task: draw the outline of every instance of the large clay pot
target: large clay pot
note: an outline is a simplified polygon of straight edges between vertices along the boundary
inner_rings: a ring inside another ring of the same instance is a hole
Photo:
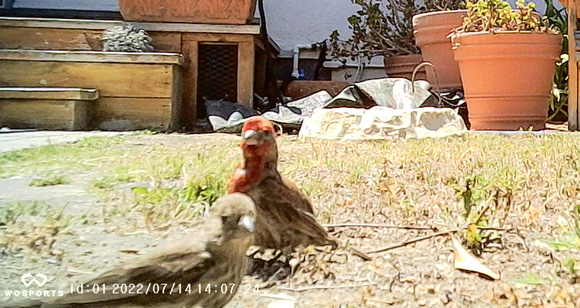
[[[169,22],[198,23],[225,24],[244,24],[253,20],[256,6],[256,0],[119,0],[120,11],[124,19],[128,21]]]
[[[435,69],[440,90],[443,90],[462,87],[461,79],[458,65],[454,58],[452,48],[451,41],[448,37],[452,29],[459,27],[462,23],[463,18],[466,14],[468,10],[456,10],[452,11],[442,11],[420,14],[413,16],[413,21],[414,33],[416,44],[421,50],[423,60],[432,63]],[[436,83],[434,70],[428,68],[426,72],[428,80],[434,87]]]
[[[412,73],[416,66],[423,62],[421,54],[412,54],[410,55],[405,55],[386,57],[384,59],[384,63],[386,72],[388,77],[393,78],[405,78],[411,80],[412,76]],[[427,76],[423,67],[417,73],[414,80],[426,80]]]
[[[507,31],[492,33],[487,32],[461,33],[455,39],[455,44],[453,48],[455,59],[459,64],[469,115],[472,130],[515,130],[532,128],[536,130],[544,129],[548,111],[550,96],[550,92],[555,71],[555,63],[559,58],[561,47],[561,35],[541,33],[526,33]]]

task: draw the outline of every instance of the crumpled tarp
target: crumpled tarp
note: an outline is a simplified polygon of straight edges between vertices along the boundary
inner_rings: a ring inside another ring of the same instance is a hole
[[[316,131],[321,129],[324,133],[319,138],[354,140],[379,139],[396,135],[395,130],[403,130],[398,134],[420,138],[428,135],[434,136],[432,131],[442,129],[455,129],[447,134],[456,134],[456,131],[466,130],[463,121],[453,109],[445,109],[439,110],[435,108],[418,108],[422,106],[432,106],[436,100],[429,90],[430,84],[426,81],[415,81],[414,86],[411,81],[403,78],[384,78],[362,81],[346,88],[334,98],[327,91],[321,91],[305,98],[290,102],[283,106],[279,106],[262,114],[266,118],[281,125],[285,130],[300,129],[300,135],[305,138],[312,137],[318,137]],[[251,116],[257,114],[252,109],[225,101],[211,101],[206,103],[210,123],[214,131],[221,132],[239,132],[244,122]],[[342,135],[331,132],[338,123],[334,121],[327,121],[331,116],[351,125],[353,129],[341,128],[347,133]],[[362,132],[353,132],[354,127],[364,128]],[[308,119],[309,123],[306,128],[302,123]],[[439,119],[431,122],[426,119]],[[414,132],[413,126],[419,126]],[[422,127],[427,131],[421,131]],[[458,122],[462,123],[463,127]]]
[[[346,141],[361,140],[380,140],[398,138],[409,139],[436,138],[460,135],[467,131],[464,121],[458,114],[456,110],[448,108],[435,108],[431,107],[408,109],[394,109],[381,106],[377,106],[369,109],[349,108],[317,109],[310,118],[304,120],[298,136],[303,140],[318,138],[322,139]]]

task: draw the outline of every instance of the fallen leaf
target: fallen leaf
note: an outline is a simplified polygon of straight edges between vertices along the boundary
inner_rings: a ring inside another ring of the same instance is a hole
[[[487,267],[477,260],[476,258],[463,248],[457,239],[452,235],[450,235],[453,243],[455,255],[455,260],[454,265],[456,269],[478,273],[492,280],[496,280],[500,279],[500,275]]]

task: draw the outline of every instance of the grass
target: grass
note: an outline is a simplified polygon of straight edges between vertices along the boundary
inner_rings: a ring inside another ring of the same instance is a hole
[[[511,283],[532,286],[556,285],[577,279],[580,268],[580,180],[580,140],[575,134],[562,134],[539,137],[528,135],[508,137],[470,134],[457,138],[371,142],[336,142],[322,141],[302,142],[293,137],[284,136],[278,139],[280,154],[279,171],[296,184],[313,200],[320,223],[378,223],[411,226],[435,226],[439,229],[463,227],[472,222],[480,227],[516,228],[553,249],[555,262],[564,274],[559,278],[530,266],[527,273],[513,273]],[[167,224],[194,223],[214,200],[224,194],[233,169],[241,160],[237,137],[185,136],[154,136],[146,132],[137,135],[112,138],[89,138],[75,144],[16,151],[0,155],[0,176],[7,177],[15,175],[37,177],[47,183],[84,182],[90,192],[102,199],[104,217],[122,224],[135,215],[153,229],[165,230]],[[487,243],[499,237],[497,232],[471,228],[458,235],[481,253]],[[6,222],[34,209],[23,205],[12,205],[0,217]],[[80,217],[86,223],[99,220],[92,217]],[[348,234],[347,238],[362,238],[359,233]],[[544,262],[537,259],[525,259],[520,262]],[[388,238],[383,241],[395,241],[401,238]],[[50,180],[56,174],[63,178]]]
[[[510,137],[469,135],[457,138],[416,140],[387,142],[341,143],[323,141],[306,143],[283,137],[279,139],[281,158],[279,169],[286,176],[295,182],[317,203],[324,223],[338,219],[336,212],[356,204],[363,207],[356,215],[358,219],[369,220],[386,206],[398,216],[417,224],[418,215],[440,216],[457,223],[472,222],[488,207],[480,219],[480,225],[495,225],[506,222],[511,211],[518,214],[519,222],[535,227],[543,213],[553,210],[556,204],[566,209],[565,219],[572,224],[580,219],[569,210],[574,206],[569,200],[580,197],[580,185],[577,180],[580,170],[580,149],[573,135],[563,134],[543,137],[525,136]],[[201,202],[211,202],[224,193],[229,176],[240,159],[235,138],[218,139],[197,144],[182,144],[180,140],[172,144],[141,144],[135,140],[152,135],[146,132],[134,136],[109,138],[87,138],[75,144],[44,147],[11,152],[0,155],[1,176],[5,177],[14,175],[35,176],[46,174],[32,182],[31,186],[43,186],[69,183],[80,172],[94,172],[88,185],[97,196],[104,197],[114,196],[118,186],[127,183],[133,186],[133,206],[153,216],[161,216],[166,220],[187,210],[197,214],[200,209],[195,205]],[[160,203],[168,207],[159,209]]]
[[[42,187],[59,185],[63,185],[70,184],[70,179],[64,176],[51,174],[53,175],[48,175],[41,178],[37,178],[33,180],[29,183],[29,186],[36,187]]]
[[[46,202],[35,201],[30,203],[22,202],[18,202],[10,203],[3,205],[0,209],[0,225],[4,225],[14,224],[20,217],[24,215],[31,216],[35,216],[46,213],[50,206]]]

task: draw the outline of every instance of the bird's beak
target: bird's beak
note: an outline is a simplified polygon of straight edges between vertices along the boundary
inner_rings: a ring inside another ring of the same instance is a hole
[[[242,216],[239,221],[238,224],[240,226],[246,229],[250,232],[253,232],[255,229],[254,219],[252,217],[248,216]]]
[[[259,142],[258,137],[258,133],[254,130],[248,130],[242,133],[243,137],[242,135],[245,144],[248,145],[257,145]]]

